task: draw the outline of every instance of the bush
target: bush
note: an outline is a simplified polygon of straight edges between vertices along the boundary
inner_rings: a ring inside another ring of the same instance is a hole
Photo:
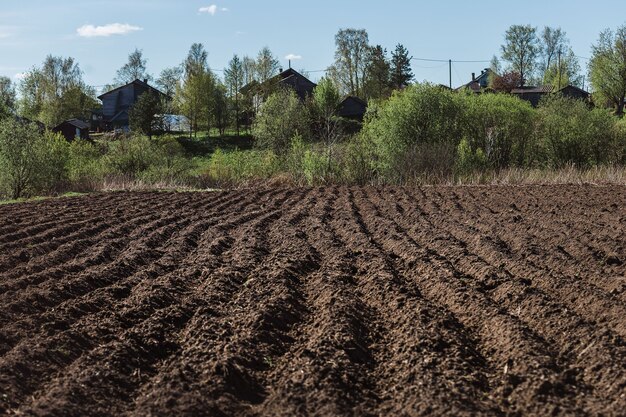
[[[69,144],[69,156],[67,168],[67,173],[71,186],[74,191],[85,192],[94,191],[103,178],[105,173],[102,161],[102,151],[93,143],[86,140],[75,140]]]
[[[201,173],[200,177],[201,182],[205,185],[230,186],[247,181],[268,179],[280,172],[280,160],[272,150],[258,150],[242,151],[238,150],[227,152],[217,149],[212,155],[207,168]]]
[[[481,148],[473,149],[467,139],[463,139],[459,144],[457,150],[457,160],[455,166],[456,172],[460,177],[468,176],[477,171],[482,171],[486,169],[488,165],[488,161],[487,157]]]
[[[428,84],[416,84],[400,92],[395,92],[390,100],[377,109],[374,117],[367,117],[362,133],[374,144],[378,158],[376,170],[386,181],[403,182],[427,175],[446,175],[452,173],[454,164],[454,152],[463,132],[463,100],[462,96],[446,89]]]
[[[104,159],[105,168],[107,172],[124,176],[128,178],[135,178],[141,173],[149,169],[158,159],[157,150],[154,142],[144,136],[130,136],[122,138],[118,141],[114,141],[107,143],[106,155]]]
[[[540,159],[548,166],[560,168],[572,163],[581,168],[586,168],[608,162],[615,153],[616,139],[615,120],[607,110],[601,109],[590,110],[586,104],[582,101],[555,95],[542,101],[538,110],[538,118],[537,133]]]
[[[299,134],[306,138],[308,137],[309,131],[307,112],[305,107],[293,90],[286,88],[281,88],[276,92],[269,96],[267,100],[263,104],[255,120],[252,132],[256,141],[255,144],[260,149],[271,150],[278,155],[282,155],[288,152],[291,140],[295,135]]]
[[[61,135],[49,132],[42,132],[39,126],[10,118],[0,123],[0,194],[15,199],[40,194],[50,194],[62,191],[70,180],[68,173],[68,165],[70,158],[70,145]]]
[[[535,121],[535,111],[529,103],[512,96],[503,94],[472,94],[464,97],[466,114],[464,116],[465,136],[474,156],[480,149],[485,159],[483,168],[489,168],[502,169],[513,165],[520,166],[531,162],[533,155],[533,133]]]

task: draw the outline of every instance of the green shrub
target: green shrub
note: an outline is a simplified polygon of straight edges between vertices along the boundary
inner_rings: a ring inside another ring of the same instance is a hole
[[[482,171],[486,169],[489,163],[488,158],[480,147],[473,149],[468,140],[465,137],[459,144],[457,148],[457,158],[455,166],[456,174],[462,177],[470,175],[477,171]]]
[[[57,191],[62,191],[66,187],[69,180],[68,169],[68,164],[70,157],[70,144],[60,133],[45,132],[42,137],[37,148],[38,158],[41,162],[37,171],[37,193],[51,193]]]
[[[132,136],[119,139],[120,140],[107,143],[106,154],[104,160],[105,168],[108,173],[123,175],[130,178],[134,178],[139,174],[149,169],[155,162],[158,158],[157,151],[155,143],[144,136]]]
[[[483,169],[489,167],[500,169],[514,165],[521,166],[532,161],[533,155],[533,135],[536,113],[529,103],[507,94],[473,94],[464,96],[465,108],[466,113],[464,117],[465,135],[473,155],[481,149],[486,163]]]
[[[67,168],[68,176],[71,183],[71,188],[75,191],[86,192],[95,190],[100,182],[103,178],[105,173],[102,158],[102,152],[100,148],[92,142],[85,140],[76,140],[70,143],[69,150],[69,156]]]
[[[269,96],[262,106],[255,120],[252,131],[255,141],[255,145],[260,149],[271,150],[278,155],[282,155],[288,152],[291,140],[295,135],[300,134],[307,138],[309,133],[308,118],[306,108],[292,89],[284,88],[280,88],[278,91]]]
[[[217,149],[212,155],[207,168],[201,175],[201,181],[206,185],[231,186],[245,181],[269,179],[280,172],[280,160],[272,150],[256,150],[242,151],[238,150],[227,152]]]
[[[369,138],[375,146],[377,157],[377,170],[384,180],[396,182],[405,182],[424,175],[446,175],[453,171],[455,150],[463,131],[463,100],[462,96],[446,89],[428,84],[416,84],[401,92],[396,92],[389,100],[378,108],[373,116],[367,117],[362,134]]]
[[[550,166],[559,168],[571,164],[575,165],[581,168],[586,168],[611,161],[610,155],[615,154],[615,120],[607,110],[601,109],[591,109],[582,101],[554,95],[542,101],[538,110],[538,116],[537,135],[539,143],[539,154],[544,163]]]

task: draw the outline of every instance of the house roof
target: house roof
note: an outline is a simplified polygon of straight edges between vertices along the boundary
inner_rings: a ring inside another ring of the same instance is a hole
[[[570,84],[564,87],[557,91],[561,92],[565,90],[570,89],[577,91],[584,94],[588,95],[590,94],[589,92],[585,90]]]
[[[457,88],[456,91],[460,90],[464,88],[468,88],[475,92],[480,92],[483,85],[489,85],[489,76],[492,74],[496,74],[489,68],[487,68],[482,71],[480,75],[473,80]]]
[[[91,126],[85,122],[81,120],[77,119],[73,118],[75,119],[70,119],[63,122],[58,125],[55,129],[60,127],[64,124],[69,124],[79,129],[87,129]]]
[[[248,84],[243,87],[240,91],[244,93],[251,90],[256,87],[266,85],[271,85],[281,83],[287,83],[292,80],[299,78],[304,80],[309,83],[314,88],[317,84],[311,81],[306,77],[295,70],[290,68],[270,78],[262,83],[260,83],[254,80]]]
[[[550,85],[544,85],[542,86],[534,86],[522,87],[516,88],[511,91],[511,94],[544,94],[552,92],[554,89],[554,87]]]
[[[167,96],[167,95],[163,93],[154,87],[148,84],[148,83],[138,79],[135,80],[129,83],[116,88],[105,93],[99,96],[98,95],[98,99],[102,100],[102,98],[108,95],[113,94],[118,94],[120,90],[128,86],[133,84],[145,87],[160,95]]]

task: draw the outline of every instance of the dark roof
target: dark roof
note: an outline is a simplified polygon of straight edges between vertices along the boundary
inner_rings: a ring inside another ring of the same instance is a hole
[[[311,81],[306,77],[295,70],[290,68],[270,78],[262,83],[260,83],[255,80],[244,86],[239,92],[245,93],[259,86],[280,84],[284,83],[287,84],[297,78],[300,78],[311,84],[311,90],[317,85]]]
[[[59,129],[61,126],[65,124],[69,124],[79,129],[87,129],[91,126],[85,122],[78,119],[70,119],[61,123],[53,129]]]
[[[581,93],[582,94],[587,95],[591,94],[589,92],[585,90],[570,84],[557,91],[560,92],[561,92],[565,90],[574,90]]]
[[[544,94],[552,92],[554,89],[554,87],[550,85],[545,85],[543,86],[532,86],[522,87],[516,88],[511,91],[511,94]]]
[[[355,96],[348,96],[343,99],[339,105],[338,115],[342,117],[357,117],[362,118],[366,112],[367,108],[367,102]]]
[[[128,86],[133,84],[145,87],[149,89],[158,94],[168,97],[170,96],[168,96],[152,86],[148,84],[148,83],[138,79],[135,80],[127,84],[121,86],[102,94],[102,95],[98,96],[98,99],[102,100],[102,98],[108,95],[112,94],[116,94],[122,89]]]

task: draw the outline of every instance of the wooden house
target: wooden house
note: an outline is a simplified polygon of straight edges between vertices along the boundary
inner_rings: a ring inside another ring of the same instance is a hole
[[[56,133],[60,133],[70,142],[76,139],[89,139],[89,131],[90,125],[87,123],[78,119],[71,119],[63,122],[51,130]]]
[[[303,100],[312,95],[314,90],[317,85],[295,70],[290,68],[261,83],[254,81],[243,87],[240,92],[245,95],[252,96],[257,108],[272,92],[281,87],[287,87],[293,89],[299,98]]]
[[[582,89],[572,85],[568,85],[557,91],[564,96],[569,98],[578,99],[589,102],[591,97],[590,93]]]
[[[487,68],[482,70],[480,75],[477,77],[475,73],[472,73],[472,80],[466,84],[463,85],[457,88],[456,91],[467,89],[475,93],[480,93],[489,87],[490,79],[495,73],[491,69]]]
[[[149,93],[155,94],[164,99],[169,99],[168,96],[148,84],[147,80],[142,81],[137,79],[132,82],[103,94],[98,97],[102,102],[102,108],[92,113],[92,124],[98,126],[98,129],[93,129],[107,131],[115,129],[122,129],[127,130],[129,127],[129,111],[138,100],[141,95],[148,92]]]
[[[553,86],[549,85],[545,85],[543,86],[529,86],[519,87],[511,91],[511,95],[512,94],[518,97],[523,100],[530,102],[533,107],[537,107],[542,98],[549,94],[551,94],[554,90]]]
[[[363,121],[365,114],[367,110],[367,102],[357,97],[353,96],[349,96],[343,99],[339,106],[338,115],[344,118],[361,122]]]

